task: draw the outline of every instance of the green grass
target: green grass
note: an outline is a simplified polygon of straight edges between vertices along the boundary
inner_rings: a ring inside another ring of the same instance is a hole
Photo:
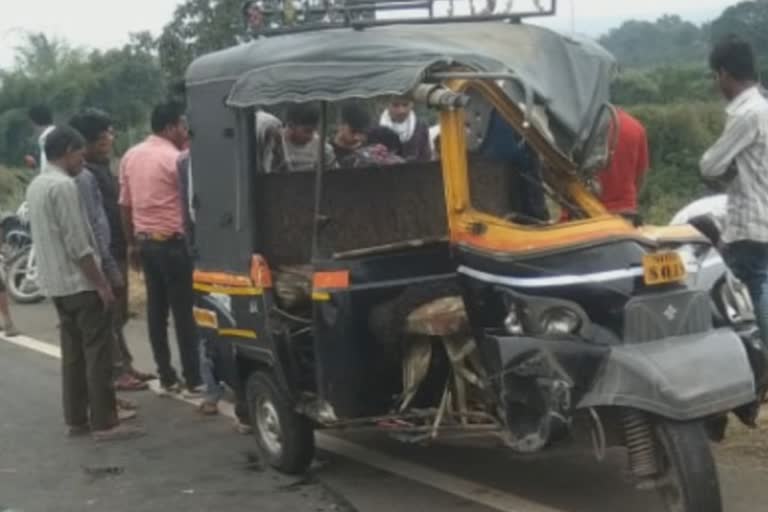
[[[16,168],[11,168],[0,166],[0,211],[15,211],[23,200],[26,187],[33,175],[31,170]]]

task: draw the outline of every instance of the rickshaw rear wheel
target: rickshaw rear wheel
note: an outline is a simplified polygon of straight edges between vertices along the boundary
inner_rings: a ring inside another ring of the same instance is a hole
[[[668,512],[723,512],[718,473],[706,430],[701,422],[685,423],[662,420],[656,424],[657,454],[662,474],[657,484],[657,488]]]
[[[246,395],[251,423],[261,457],[271,466],[282,473],[294,475],[306,472],[314,457],[315,447],[314,430],[309,419],[296,412],[290,399],[270,373],[259,371],[250,374],[247,382]]]

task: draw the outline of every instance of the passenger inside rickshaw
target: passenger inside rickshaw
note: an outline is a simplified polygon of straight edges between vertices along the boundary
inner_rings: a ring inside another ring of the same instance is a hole
[[[384,160],[363,158],[366,148],[379,145],[397,153],[397,134],[380,125],[371,129],[341,161],[340,166],[331,168],[323,175],[320,207],[320,221],[315,258],[346,261],[427,246],[438,248],[433,257],[433,266],[451,270],[442,170],[439,161],[405,162],[401,159]],[[419,383],[426,378],[424,359],[435,339],[458,341],[440,353],[471,355],[465,312],[452,276],[447,281],[421,286],[388,291],[369,304],[359,316],[369,318],[355,338],[369,346],[369,364],[385,368],[371,368],[383,374],[382,397],[402,393],[400,406],[405,407],[413,401]],[[273,270],[273,278],[278,306],[293,316],[309,319],[312,314],[313,237],[317,178],[314,172],[268,172],[262,165],[256,175],[255,185],[259,239],[263,242],[256,252],[264,255]],[[508,133],[489,112],[468,118],[470,179],[473,205],[484,212],[516,219],[532,217],[530,210],[520,199],[520,188],[531,186],[514,166],[526,161],[515,153],[510,157],[497,149]],[[351,109],[348,105],[339,110],[338,121],[329,123],[328,138],[339,145],[339,130],[348,130]],[[535,213],[537,222],[550,218],[550,211]],[[519,137],[512,143],[526,156]],[[407,376],[409,384],[401,381]]]

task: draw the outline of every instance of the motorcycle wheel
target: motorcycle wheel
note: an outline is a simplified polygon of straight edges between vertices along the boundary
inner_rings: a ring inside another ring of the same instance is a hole
[[[27,268],[30,251],[31,250],[27,249],[13,256],[8,263],[6,273],[6,286],[9,294],[16,303],[23,304],[32,304],[40,302],[45,298],[40,289],[39,285],[36,280],[31,280],[27,278]]]
[[[667,512],[723,512],[718,473],[707,434],[702,423],[684,423],[662,420],[656,425],[657,455],[662,475],[657,482],[657,488],[666,508]]]

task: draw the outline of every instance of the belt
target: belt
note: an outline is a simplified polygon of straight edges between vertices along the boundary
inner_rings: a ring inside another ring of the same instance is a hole
[[[136,236],[137,240],[142,241],[166,242],[171,241],[179,241],[184,240],[184,235],[177,233],[171,234],[149,233],[137,233]]]

